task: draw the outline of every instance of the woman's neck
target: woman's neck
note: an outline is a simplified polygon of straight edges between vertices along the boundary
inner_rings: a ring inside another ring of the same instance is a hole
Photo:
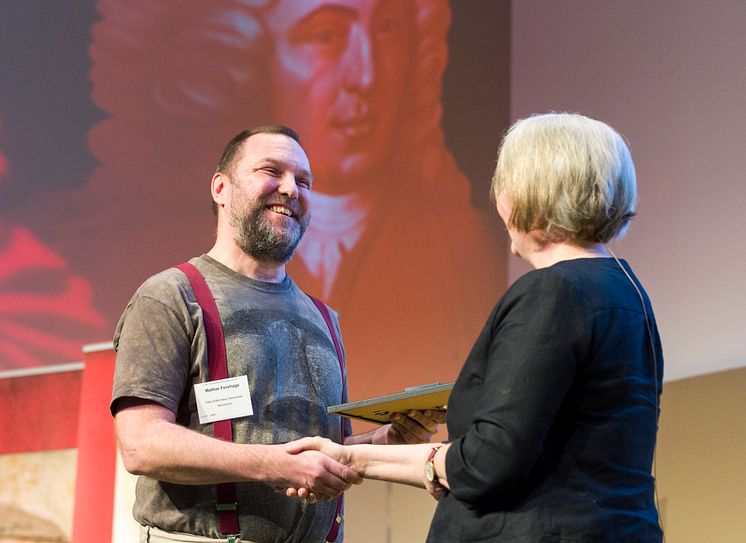
[[[546,240],[538,244],[537,249],[524,259],[536,269],[549,267],[561,261],[585,258],[604,258],[610,256],[604,243],[597,243],[577,244],[563,241],[559,242]]]

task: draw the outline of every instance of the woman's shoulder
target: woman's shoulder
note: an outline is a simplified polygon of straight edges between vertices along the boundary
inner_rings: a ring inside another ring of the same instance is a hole
[[[571,268],[558,264],[549,267],[536,269],[528,272],[516,279],[506,293],[517,296],[538,291],[544,293],[567,289],[571,290],[577,288],[576,276]]]
[[[506,293],[506,298],[535,303],[556,303],[561,304],[574,303],[582,306],[591,311],[603,310],[612,307],[629,305],[630,281],[621,265],[629,266],[624,262],[618,263],[612,258],[587,258],[562,261],[546,268],[537,269],[527,273],[516,281]],[[633,304],[638,303],[633,295]]]
[[[548,267],[533,270],[520,277],[514,284],[519,288],[529,288],[545,284],[560,286],[565,286],[569,288],[577,288],[590,282],[608,280],[610,274],[619,271],[618,265],[612,258],[580,258],[560,261]]]
[[[512,309],[522,305],[531,309],[539,304],[544,307],[551,306],[562,306],[573,305],[590,310],[593,303],[591,294],[597,289],[596,285],[602,285],[609,270],[607,262],[592,262],[606,259],[579,259],[559,262],[551,266],[530,271],[520,277],[509,287],[499,305],[506,309]]]

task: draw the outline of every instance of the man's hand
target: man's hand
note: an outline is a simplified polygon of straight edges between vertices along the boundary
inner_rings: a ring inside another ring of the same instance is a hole
[[[345,464],[349,463],[349,455],[344,445],[341,445],[327,438],[317,436],[315,437],[307,437],[286,443],[283,449],[290,454],[297,454],[304,451],[318,451],[340,463]]]
[[[441,410],[429,410],[423,411],[411,410],[406,413],[397,413],[391,416],[392,423],[388,427],[384,426],[376,432],[373,438],[373,444],[411,444],[429,442],[438,430],[438,425],[445,422],[446,412]]]
[[[309,437],[290,442],[284,445],[285,452],[299,459],[313,457],[315,461],[319,457],[326,459],[330,474],[337,478],[313,486],[304,483],[298,484],[292,483],[275,488],[279,491],[284,491],[288,497],[296,497],[307,500],[312,503],[330,500],[349,488],[353,484],[360,484],[363,480],[355,470],[345,465],[351,460],[345,450],[345,447],[325,438],[317,437]],[[340,488],[340,482],[345,484]],[[340,466],[345,469],[340,470]]]

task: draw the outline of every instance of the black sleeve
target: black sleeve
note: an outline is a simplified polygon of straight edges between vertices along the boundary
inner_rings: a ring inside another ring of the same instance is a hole
[[[446,459],[447,478],[456,499],[476,504],[487,496],[505,493],[527,477],[542,450],[543,444],[572,383],[579,364],[586,356],[592,328],[592,313],[576,287],[567,279],[540,269],[524,277],[513,285],[494,312],[486,333],[481,336],[483,357],[470,379],[479,396],[466,397],[473,405],[471,423],[466,432],[453,442]],[[473,356],[479,357],[479,342],[467,362],[467,370]]]

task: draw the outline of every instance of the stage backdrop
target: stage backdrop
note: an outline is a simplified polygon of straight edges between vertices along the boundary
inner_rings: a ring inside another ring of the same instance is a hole
[[[80,372],[61,365],[81,359],[81,346],[111,339],[116,322],[138,285],[151,274],[210,250],[215,233],[208,185],[223,145],[238,131],[261,124],[284,123],[300,131],[315,175],[311,224],[289,270],[301,287],[328,302],[340,314],[352,400],[424,383],[453,381],[493,303],[507,285],[506,236],[489,203],[488,191],[498,140],[508,121],[509,2],[448,3],[444,0],[243,0],[133,2],[121,0],[63,2],[37,0],[32,2],[4,2],[0,8],[0,293],[0,362],[6,403],[30,397],[16,389],[22,382],[39,392],[38,381],[48,382],[56,398],[88,415],[109,417],[99,388],[95,407],[82,401]],[[108,533],[111,515],[77,513],[93,503],[108,507],[113,480],[85,446],[93,434],[77,431],[77,418],[61,424],[60,410],[42,400],[35,406],[53,432],[40,429],[35,438],[61,437],[60,443],[18,443],[18,420],[30,411],[15,404],[3,411],[0,491],[0,536],[30,537],[40,531],[56,541],[85,540],[82,533]],[[80,483],[94,472],[101,478],[93,485]]]
[[[3,58],[0,115],[2,122],[2,212],[0,222],[0,369],[12,369],[80,360],[80,344],[110,340],[117,320],[137,286],[150,275],[210,249],[216,224],[210,206],[209,182],[224,143],[241,130],[261,124],[284,123],[300,131],[315,175],[311,224],[288,269],[298,284],[338,310],[348,359],[351,398],[396,391],[405,386],[453,380],[491,307],[507,284],[505,235],[488,201],[488,188],[499,136],[508,123],[508,2],[459,3],[453,11],[446,0],[256,0],[130,2],[119,0],[93,2],[17,2],[2,5]]]

